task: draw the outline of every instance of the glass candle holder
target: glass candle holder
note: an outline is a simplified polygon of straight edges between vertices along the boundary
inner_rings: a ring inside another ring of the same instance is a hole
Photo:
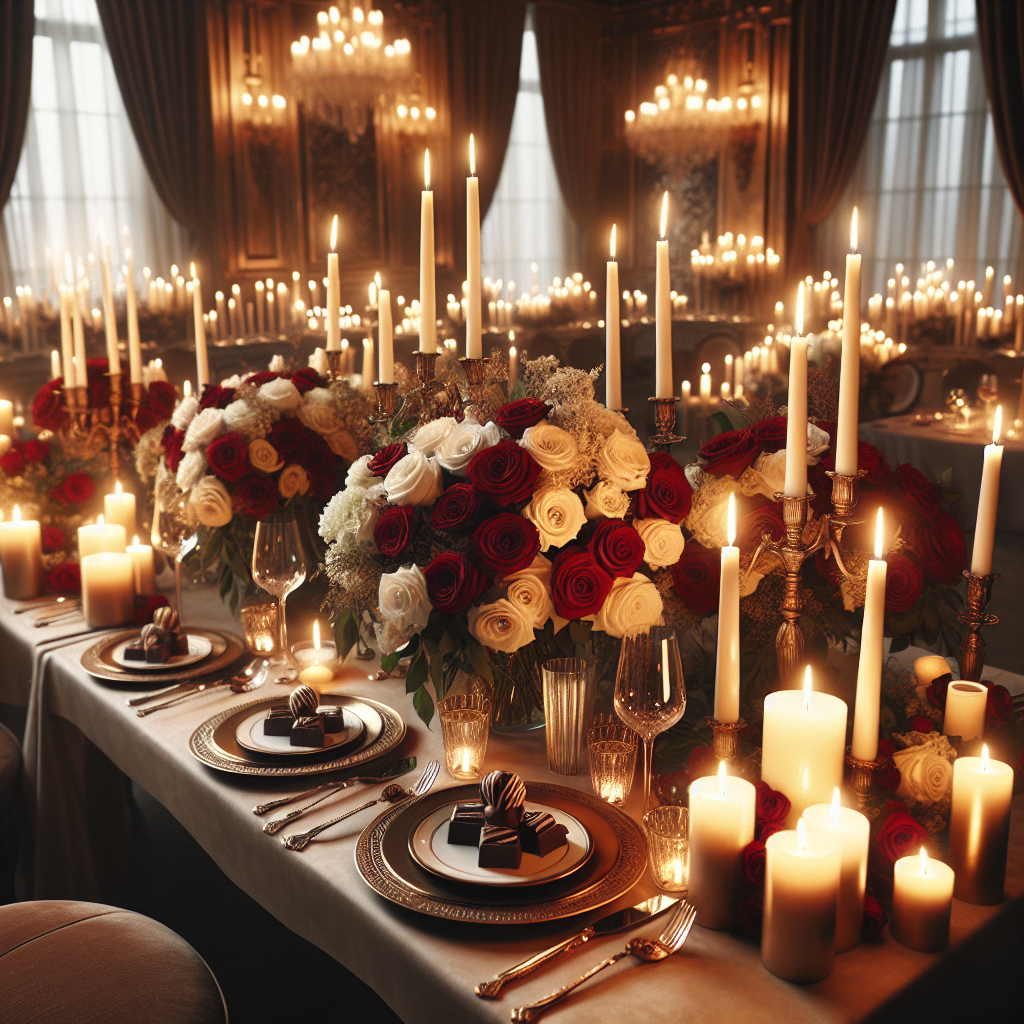
[[[240,609],[240,617],[244,632],[247,649],[251,654],[264,657],[270,657],[278,650],[280,630],[279,625],[279,610],[276,602],[261,591],[262,599],[251,599],[247,596]]]
[[[549,769],[556,774],[577,775],[583,766],[583,753],[586,723],[590,720],[593,701],[591,665],[583,659],[568,658],[548,660],[542,666],[543,691],[546,725],[546,743]]]
[[[634,731],[621,723],[603,723],[592,726],[587,735],[590,770],[593,790],[598,797],[614,805],[622,805],[629,796],[635,772],[638,738]]]
[[[652,809],[644,815],[643,822],[648,842],[648,860],[650,872],[657,886],[664,891],[682,891],[688,889],[689,863],[689,817],[687,808],[671,805],[664,805]]]
[[[481,694],[459,694],[444,698],[438,706],[447,770],[451,777],[461,780],[478,779],[484,762],[488,740],[490,724],[490,700]]]

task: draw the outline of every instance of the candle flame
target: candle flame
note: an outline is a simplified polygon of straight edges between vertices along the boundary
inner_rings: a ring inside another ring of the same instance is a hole
[[[475,166],[475,143],[474,136],[471,132],[469,142],[469,157],[470,175],[474,177],[476,173]]]
[[[191,261],[190,266],[190,276],[194,281],[196,278],[196,274],[195,263]]]
[[[379,272],[375,272],[374,279],[375,285],[379,290],[381,286],[381,276]]]
[[[320,629],[318,619],[315,619],[313,625],[313,644],[315,655],[315,660],[318,665],[321,646]]]
[[[804,282],[801,282],[798,288],[794,325],[795,333],[798,337],[803,335],[804,317]]]
[[[189,380],[185,380],[183,386],[183,396],[187,397],[191,396],[192,392],[191,383]]]
[[[424,155],[424,170],[425,190],[430,191],[430,157],[429,148],[426,148]]]
[[[802,817],[798,820],[797,827],[799,850],[800,853],[806,853],[806,827]]]
[[[510,346],[509,353],[510,360],[516,356],[516,349],[514,345]]]
[[[331,231],[330,242],[331,252],[336,251],[337,236],[338,228],[338,217],[336,213],[333,218]]]
[[[921,870],[922,876],[927,876],[928,872],[928,858],[925,849],[923,845],[920,850]]]
[[[616,257],[616,231],[617,229],[615,224],[613,224],[610,239],[610,257],[611,261],[615,261]]]
[[[470,753],[468,749],[463,752],[462,767],[463,774],[469,774],[471,770],[470,757]]]
[[[736,535],[736,524],[735,493],[730,493],[728,502],[727,521],[727,534],[728,544],[730,547],[734,546]]]
[[[834,788],[830,816],[830,822],[834,825],[838,825],[840,818],[839,812],[840,808],[840,789],[838,786]]]
[[[104,515],[100,514],[102,515],[98,515],[96,525],[101,526],[105,525]]]
[[[805,672],[804,689],[804,706],[806,711],[810,711],[811,695],[813,691],[811,669],[810,665],[808,665]]]
[[[115,493],[119,495],[123,493],[122,485],[119,479],[116,482]]]
[[[993,429],[993,444],[998,444],[1001,432],[1002,422],[1002,407],[998,406],[995,413]]]
[[[879,560],[882,559],[884,553],[883,548],[883,509],[879,507],[877,515],[875,542],[875,558]]]
[[[719,764],[718,776],[719,786],[719,794],[723,799],[726,795],[726,782],[727,774],[725,761],[721,760]]]
[[[662,677],[663,675],[663,704],[668,705],[670,698],[669,662],[668,639],[663,639],[661,643]]]
[[[137,547],[140,546],[140,541],[138,535],[133,536],[133,546]]]
[[[663,240],[666,236],[668,204],[668,191],[665,191],[663,198],[660,221],[660,236]]]
[[[858,208],[854,207],[851,220],[850,243],[851,252],[856,253],[858,246]]]
[[[983,744],[981,756],[981,771],[987,771],[988,769],[989,757],[987,744]]]
[[[12,519],[15,522],[21,522],[21,517],[20,506],[16,504],[14,507]]]

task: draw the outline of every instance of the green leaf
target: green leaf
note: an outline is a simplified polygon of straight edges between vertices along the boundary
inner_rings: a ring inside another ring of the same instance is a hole
[[[429,727],[431,721],[434,715],[434,705],[426,686],[421,686],[413,696],[413,705],[415,710],[422,721]]]
[[[381,657],[381,668],[384,672],[390,674],[397,666],[399,661],[399,657],[397,653],[386,654]]]
[[[910,641],[910,635],[902,635],[893,638],[890,648],[890,652],[892,655],[909,647]]]
[[[569,629],[570,635],[574,643],[580,645],[586,645],[590,639],[591,633],[591,623],[578,620],[572,620],[569,625]]]
[[[429,671],[429,662],[425,651],[422,647],[410,665],[406,677],[406,692],[411,693],[425,685],[428,679]]]
[[[710,418],[719,428],[720,433],[729,431],[733,429],[733,425],[727,416],[723,412],[719,411],[710,416]]]
[[[464,650],[475,670],[480,675],[493,685],[494,680],[492,668],[484,650],[480,645],[474,643],[465,647]]]

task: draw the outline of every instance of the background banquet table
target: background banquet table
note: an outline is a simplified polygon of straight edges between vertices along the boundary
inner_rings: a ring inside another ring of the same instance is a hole
[[[498,1002],[483,1002],[473,995],[474,984],[580,929],[586,919],[512,929],[449,923],[427,918],[384,902],[360,880],[353,861],[354,838],[375,816],[366,810],[297,855],[263,833],[250,808],[259,801],[306,786],[222,775],[197,762],[188,751],[188,736],[208,716],[249,696],[208,695],[141,720],[125,704],[127,692],[96,681],[83,672],[79,658],[96,638],[85,636],[40,657],[30,688],[26,764],[33,804],[33,892],[39,898],[95,898],[122,867],[129,823],[124,773],[174,814],[229,878],[288,927],[319,946],[369,984],[410,1024],[458,1021],[506,1021],[511,1007],[546,995],[622,945],[630,935],[613,936],[515,986]],[[906,949],[887,936],[881,945],[863,945],[837,958],[835,974],[817,985],[797,988],[765,972],[755,944],[697,927],[682,954],[656,967],[625,962],[557,1011],[552,1020],[631,1019],[642,1001],[649,1021],[677,1021],[682,1005],[694,1019],[818,1021],[860,1020],[938,960]],[[366,663],[355,662],[336,691],[369,695],[401,711],[410,729],[401,753],[415,753],[421,761],[443,756],[438,727],[427,728],[416,718],[402,680],[371,681]],[[485,768],[513,767],[528,779],[589,788],[589,777],[555,777],[547,770],[543,732],[513,739],[492,735]],[[1014,897],[1024,891],[1024,800],[1017,798],[1012,821],[1012,854],[1006,889]],[[954,903],[952,932],[954,946],[997,916],[999,909]],[[187,592],[186,620],[231,626],[211,588]],[[26,642],[8,606],[0,610],[0,624],[14,645]],[[309,827],[357,803],[332,801],[306,819]],[[654,892],[646,878],[615,906],[632,904]],[[1015,690],[1024,689],[1024,678],[1003,676]],[[173,881],[188,900],[188,878]],[[628,811],[638,812],[635,790]],[[650,924],[638,933],[658,934]]]

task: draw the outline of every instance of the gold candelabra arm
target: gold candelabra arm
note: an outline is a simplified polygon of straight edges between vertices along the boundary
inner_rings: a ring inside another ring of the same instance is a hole
[[[980,629],[985,626],[998,624],[999,617],[985,611],[990,602],[994,580],[1001,578],[1000,574],[976,575],[965,569],[963,573],[968,583],[967,609],[958,616],[960,622],[968,626],[969,632],[963,637],[960,647],[960,679],[980,682],[984,666],[986,645]]]

